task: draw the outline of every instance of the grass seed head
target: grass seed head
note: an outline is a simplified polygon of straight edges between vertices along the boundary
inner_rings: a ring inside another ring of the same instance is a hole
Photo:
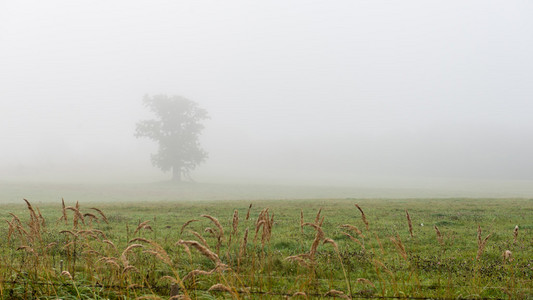
[[[187,240],[180,240],[175,244],[184,244],[190,247],[192,247],[196,249],[203,255],[212,261],[217,264],[221,263],[220,259],[217,254],[216,254],[210,250],[206,247],[196,241],[191,240],[185,241]]]
[[[200,221],[196,219],[192,219],[190,220],[189,220],[183,224],[180,230],[180,234],[182,234],[185,228],[190,224],[194,222]]]
[[[252,208],[252,204],[250,204],[248,209],[247,212],[245,220],[247,220],[245,221],[249,220],[251,208]]]
[[[66,271],[62,271],[60,275],[68,278],[71,280],[73,280],[73,278],[70,272],[65,270]]]
[[[90,208],[93,210],[94,210],[99,213],[104,221],[104,222],[108,224],[109,222],[107,217],[106,216],[103,212],[103,211],[95,207]]]
[[[355,204],[356,208],[361,212],[362,219],[365,225],[367,230],[369,229],[369,222],[368,222],[365,214],[361,207],[357,204]]]
[[[239,218],[238,215],[238,210],[234,210],[234,212],[232,222],[232,230],[233,228],[232,234],[235,235],[237,233],[238,229]]]
[[[413,233],[413,229],[412,222],[411,218],[407,209],[405,210],[406,214],[406,219],[407,217],[409,232],[412,239],[414,235]]]
[[[231,288],[230,288],[227,286],[220,283],[218,283],[212,286],[207,290],[210,292],[214,291],[223,292],[232,292]]]
[[[140,223],[139,224],[135,230],[133,234],[135,235],[138,232],[142,229],[144,229],[150,221],[151,220],[148,220]],[[150,228],[151,230],[151,227]]]
[[[332,290],[329,291],[325,293],[324,297],[336,297],[344,299],[349,299],[351,298],[344,294],[344,292],[337,290],[332,289]]]
[[[437,239],[440,245],[444,245],[443,235],[442,234],[437,226],[435,224],[434,228],[436,232]]]
[[[512,252],[509,250],[505,250],[502,255],[504,262],[512,262],[513,258],[512,257]]]

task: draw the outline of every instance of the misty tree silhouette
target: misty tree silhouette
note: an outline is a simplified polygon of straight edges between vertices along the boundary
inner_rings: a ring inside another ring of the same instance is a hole
[[[182,176],[187,176],[191,170],[195,169],[197,165],[205,161],[207,154],[201,147],[198,139],[204,127],[202,121],[209,118],[206,110],[199,107],[197,103],[183,97],[179,96],[156,95],[151,97],[146,95],[143,100],[144,105],[156,115],[156,119],[139,121],[136,125],[135,137],[141,137],[148,138],[159,143],[159,149],[157,153],[151,155],[152,164],[165,172],[172,170],[172,180],[178,182],[182,182]]]

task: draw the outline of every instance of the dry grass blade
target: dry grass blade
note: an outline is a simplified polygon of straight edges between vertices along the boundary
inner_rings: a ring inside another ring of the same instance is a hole
[[[214,238],[218,238],[218,234],[217,233],[213,228],[209,227],[208,227],[204,229],[204,232],[211,234],[212,237]]]
[[[92,220],[98,220],[98,217],[95,215],[91,213],[87,213],[83,214],[84,219],[86,217],[92,218],[90,219]]]
[[[219,231],[219,238],[222,239],[223,239],[224,235],[223,230],[223,228],[219,221],[215,217],[208,215],[201,215],[201,217],[203,217],[207,218],[213,222],[218,229]]]
[[[355,281],[358,283],[369,285],[375,288],[375,285],[369,280],[365,278],[359,278]]]
[[[337,253],[339,253],[339,250],[338,246],[336,242],[330,238],[325,238],[323,244],[331,244],[334,248]]]
[[[348,224],[344,224],[340,226],[340,228],[344,228],[350,230],[354,232],[359,236],[362,238],[366,238],[365,237],[361,231],[355,226]]]
[[[303,229],[304,219],[303,210],[301,210],[300,213],[300,231],[303,235]]]
[[[320,229],[320,226],[319,225],[314,223],[309,223],[307,222],[302,225],[307,226],[308,226],[312,227],[316,230]]]
[[[413,230],[412,221],[407,209],[405,210],[406,214],[406,219],[407,217],[409,231],[411,238],[415,235],[413,235]]]
[[[513,258],[512,260],[512,252],[509,250],[505,250],[502,255],[503,261],[506,262],[512,262]]]
[[[143,251],[143,252],[148,253],[154,255],[159,259],[169,266],[172,265],[172,262],[166,251],[156,242],[141,237],[137,237],[129,241],[129,243],[136,242],[142,242],[146,243],[150,245],[152,249]]]
[[[134,235],[142,229],[144,229],[150,221],[151,220],[146,220],[148,221],[141,222],[137,227],[134,232]]]
[[[208,247],[208,244],[206,240],[202,235],[195,231],[189,230],[188,232],[192,233],[194,236],[198,238],[205,247]]]
[[[65,223],[66,225],[68,221],[68,220],[67,216],[65,203],[63,197],[62,199],[62,216],[63,214],[62,218],[64,219]]]
[[[245,221],[249,220],[251,208],[252,208],[252,204],[250,204],[248,209],[247,212],[245,220],[247,220]]]
[[[259,230],[264,226],[265,226],[266,220],[263,219],[256,223],[255,233],[254,238],[254,242],[256,241],[258,234]]]
[[[346,236],[352,241],[358,244],[364,249],[365,249],[365,248],[362,242],[356,238],[349,234],[344,232],[340,232]]]
[[[8,220],[5,220],[7,223],[9,227],[8,229],[8,233],[7,238],[8,242],[10,241],[12,236],[15,231],[15,226],[13,224],[14,220],[11,221],[13,222],[9,222]]]
[[[168,280],[172,283],[179,283],[179,281],[175,278],[171,276],[166,275],[164,276],[163,276],[159,279],[164,280]]]
[[[489,238],[490,238],[492,234],[488,234],[484,239],[479,242],[478,246],[478,250],[476,258],[476,260],[479,260],[483,253],[487,242]]]
[[[369,222],[367,220],[366,216],[364,212],[358,204],[355,204],[356,208],[361,212],[362,219],[365,225],[367,230],[369,229]]]
[[[180,230],[180,234],[182,234],[185,228],[190,224],[194,222],[200,221],[196,219],[192,219],[188,221],[183,224]]]
[[[97,229],[92,229],[93,232],[100,235],[103,239],[107,239],[107,238],[106,234],[102,231]]]
[[[139,244],[133,244],[129,246],[122,252],[121,256],[121,260],[124,266],[128,266],[129,263],[126,256],[128,252],[135,248],[143,247],[143,245]]]
[[[297,262],[303,266],[306,267],[311,267],[312,265],[316,265],[316,262],[312,261],[309,253],[305,253],[301,254],[287,257],[286,256],[285,260],[293,262]]]
[[[309,251],[310,258],[311,260],[315,260],[314,259],[318,246],[319,245],[321,240],[324,239],[324,234],[321,228],[317,226],[316,228],[317,232],[316,233],[315,238],[311,246],[310,253]]]
[[[117,248],[113,242],[109,240],[102,240],[102,242],[107,244],[109,245],[116,250],[117,250]]]
[[[104,259],[104,261],[105,263],[114,267],[118,270],[122,269],[121,268],[120,266],[114,259],[108,258],[109,259]]]
[[[38,216],[41,223],[41,226],[44,227],[46,226],[46,223],[44,218],[41,213],[40,209],[37,207]]]
[[[232,222],[232,230],[233,228],[232,234],[235,235],[237,233],[238,229],[239,218],[238,217],[238,210],[234,210],[234,212]]]
[[[22,199],[26,202],[28,210],[30,211],[30,216],[31,218],[29,226],[31,230],[33,236],[40,238],[40,229],[41,225],[40,220],[38,216],[30,203],[27,199]]]
[[[33,248],[29,247],[31,246],[24,245],[23,246],[19,246],[16,250],[18,251],[19,250],[25,250],[27,252],[31,253],[35,253]]]
[[[212,286],[207,290],[210,292],[214,291],[221,292],[227,292],[231,293],[232,292],[231,288],[220,283],[218,283]]]
[[[322,209],[323,208],[320,208],[317,213],[317,214],[315,218],[314,224],[318,225],[320,220],[320,216]]]
[[[216,254],[207,248],[196,241],[190,240],[186,241],[184,240],[180,240],[175,244],[184,244],[190,247],[196,248],[200,253],[209,259],[217,264],[221,264],[221,261],[217,254]]]
[[[399,253],[403,258],[407,260],[408,256],[406,252],[406,250],[398,234],[395,239],[395,237],[390,237],[390,239],[396,247]]]
[[[134,266],[129,265],[127,266],[123,269],[122,274],[124,274],[130,271],[134,272],[139,273],[139,270]]]
[[[78,237],[78,233],[75,232],[70,230],[63,230],[58,233],[68,233],[75,237]]]
[[[108,223],[108,218],[106,216],[103,212],[103,211],[95,207],[94,207],[90,208],[90,209],[94,210],[99,213],[104,221],[104,222],[108,224],[109,222]]]
[[[126,288],[127,290],[139,288],[143,287],[137,284],[131,284],[127,286]]]
[[[81,253],[96,255],[94,256],[101,256],[101,252],[100,254],[98,251],[91,249],[87,250],[86,250]]]
[[[20,226],[22,226],[22,223],[18,217],[19,216],[14,215],[16,214],[10,213],[8,214],[11,215],[13,217],[13,221],[17,221],[15,222]]]
[[[291,298],[297,297],[301,297],[299,296],[307,298],[307,294],[304,292],[294,292],[296,293],[292,294]]]
[[[123,255],[132,250],[133,249],[143,247],[143,245],[141,244],[132,244],[130,245],[123,251],[122,255]]]
[[[150,244],[152,243],[152,241],[145,238],[139,237],[137,237],[132,239],[131,240],[127,242],[129,243],[138,242],[144,242]]]
[[[310,268],[310,264],[302,257],[298,255],[294,256],[290,256],[286,258],[285,259],[292,262],[296,262],[302,266],[306,268]]]
[[[482,236],[481,238],[482,231],[480,225],[478,225],[477,234],[478,248],[481,245],[482,241]]]
[[[37,219],[37,215],[36,215],[35,211],[30,203],[27,199],[22,199],[26,202],[28,210],[30,210],[32,217],[35,217],[33,218]]]
[[[332,289],[332,290],[329,291],[323,296],[328,297],[336,297],[344,299],[350,299],[346,294],[345,296],[344,292]]]
[[[241,245],[239,254],[239,258],[245,256],[246,254],[247,243],[249,230],[250,229],[246,228],[242,244]]]
[[[64,276],[70,279],[71,280],[73,280],[73,278],[71,274],[69,273],[71,272],[66,271],[62,271],[60,275],[63,276]]]
[[[72,210],[74,213],[75,218],[74,219],[75,227],[77,227],[77,221],[78,219],[81,220],[84,225],[86,225],[85,222],[83,215],[82,215],[77,207],[75,207],[69,206],[65,208],[68,210]]]
[[[439,243],[441,246],[444,245],[443,237],[438,227],[436,225],[434,226],[436,233],[437,239]]]

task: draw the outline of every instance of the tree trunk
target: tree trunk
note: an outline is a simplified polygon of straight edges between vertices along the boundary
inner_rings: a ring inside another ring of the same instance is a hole
[[[177,182],[181,182],[181,167],[179,166],[174,166],[172,170],[172,181]]]

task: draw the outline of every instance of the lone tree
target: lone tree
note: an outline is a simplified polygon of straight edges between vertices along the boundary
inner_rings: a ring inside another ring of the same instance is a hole
[[[183,175],[188,175],[189,171],[195,169],[197,165],[205,161],[207,154],[201,147],[198,140],[200,134],[204,127],[201,122],[208,118],[207,111],[199,107],[197,103],[180,96],[155,95],[151,97],[147,95],[143,100],[144,105],[156,115],[156,119],[148,120],[143,120],[137,123],[135,135],[137,138],[142,137],[146,137],[159,143],[159,149],[157,153],[151,155],[152,164],[165,172],[172,170],[172,177],[173,181],[180,182]]]

